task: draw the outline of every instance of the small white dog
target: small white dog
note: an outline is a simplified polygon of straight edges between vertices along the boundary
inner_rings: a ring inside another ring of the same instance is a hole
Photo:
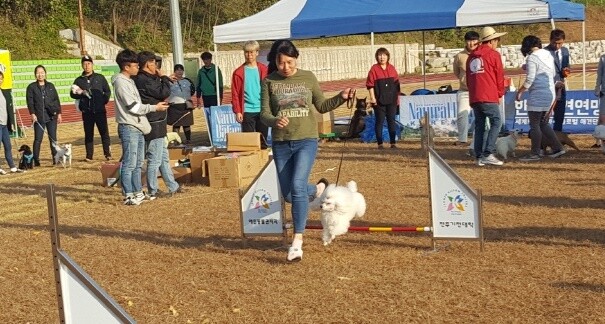
[[[56,151],[54,158],[55,165],[56,164],[60,162],[64,168],[68,165],[71,169],[72,163],[72,145],[70,144],[64,144],[60,146],[57,144],[52,143]]]
[[[512,157],[516,157],[515,151],[517,144],[520,131],[519,129],[515,129],[510,131],[508,136],[498,138],[496,141],[496,152],[506,160],[510,152]]]
[[[323,233],[322,238],[324,245],[329,245],[336,236],[347,233],[351,220],[355,217],[361,217],[365,214],[366,204],[364,196],[357,191],[357,185],[355,181],[349,181],[346,187],[342,186],[338,186],[331,184],[324,190],[321,196],[314,200],[311,204],[311,208],[321,208],[321,221],[323,229]]]

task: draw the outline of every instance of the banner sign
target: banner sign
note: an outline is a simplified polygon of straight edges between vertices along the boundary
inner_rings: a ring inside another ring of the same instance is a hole
[[[576,91],[567,91],[566,106],[565,116],[563,126],[563,131],[575,134],[589,134],[593,132],[595,127],[598,123],[599,111],[599,99],[595,96],[593,91],[581,90]],[[506,129],[519,129],[524,132],[529,132],[529,122],[526,103],[527,93],[523,94],[522,101],[515,101],[515,92],[509,92],[505,95],[506,115]]]
[[[428,112],[430,115],[430,123],[434,130],[436,137],[442,137],[457,136],[457,128],[456,124],[457,110],[457,104],[456,94],[421,95],[411,96],[400,96],[400,112],[401,122],[404,128],[403,133],[403,137],[420,137],[420,119]]]
[[[479,205],[479,200],[477,194],[467,186],[447,164],[431,149],[429,152],[429,183],[430,187],[433,235],[434,238],[453,238],[480,239],[482,234],[481,229],[481,223]]]
[[[213,106],[208,109],[204,107],[207,117],[207,123],[211,140],[211,144],[216,148],[226,148],[226,134],[230,132],[241,132],[241,124],[236,121],[231,105],[223,105],[219,106]]]
[[[241,199],[242,230],[245,237],[246,234],[267,235],[283,235],[284,231],[283,216],[283,208],[281,194],[275,161],[271,159],[254,182],[249,187]]]

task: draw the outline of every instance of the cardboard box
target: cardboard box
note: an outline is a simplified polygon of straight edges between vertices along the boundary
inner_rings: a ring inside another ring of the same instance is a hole
[[[186,159],[191,152],[191,148],[189,147],[182,146],[178,147],[174,147],[168,148],[169,158],[169,160],[179,160]]]
[[[192,182],[192,170],[193,169],[180,166],[172,166],[172,170],[174,177],[175,181],[176,181],[181,184],[187,184]]]
[[[234,133],[227,133],[227,151],[233,152],[257,151],[261,149],[261,133],[257,132],[238,132]]]
[[[121,188],[121,182],[119,178],[121,163],[119,162],[103,162],[99,168],[101,172],[102,176],[102,186],[107,187],[111,187],[111,186]],[[147,186],[146,173],[147,169],[145,165],[143,165],[141,173],[141,182],[143,186]]]
[[[209,182],[207,172],[205,169],[206,164],[204,162],[205,160],[213,158],[217,155],[213,152],[193,152],[189,154],[190,165],[192,172],[192,183],[200,184],[205,185],[209,185]]]
[[[332,125],[334,118],[334,112],[332,111],[328,113],[322,114],[319,113],[315,111],[315,118],[317,123],[318,133],[319,134],[325,134],[332,133]]]
[[[240,188],[249,185],[256,177],[265,164],[264,158],[260,151],[250,152],[234,154],[229,154],[205,160],[207,167],[210,187],[219,188]]]
[[[119,178],[120,162],[103,162],[99,168],[102,174],[102,186],[106,187],[115,186],[119,187],[120,183]]]

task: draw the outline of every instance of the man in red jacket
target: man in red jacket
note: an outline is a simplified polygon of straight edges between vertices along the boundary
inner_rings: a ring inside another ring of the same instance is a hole
[[[260,121],[261,97],[261,81],[267,76],[267,66],[257,61],[259,50],[259,45],[257,41],[249,41],[244,44],[244,51],[245,63],[236,69],[233,73],[231,81],[232,93],[232,105],[233,111],[236,115],[237,122],[241,123],[243,132],[260,132],[262,135],[261,146],[264,150],[267,146],[266,140],[268,135],[268,127]]]
[[[496,147],[495,143],[501,126],[502,120],[499,107],[501,97],[505,94],[504,83],[504,73],[502,61],[500,53],[496,51],[500,37],[507,33],[498,33],[491,27],[484,27],[480,35],[481,45],[468,56],[466,72],[467,82],[469,94],[469,100],[475,115],[475,136],[478,140],[484,137],[486,118],[489,118],[490,126],[485,147],[483,147],[483,141],[479,140],[474,141],[474,150],[476,157],[476,162],[478,166],[484,166],[485,164],[496,165],[503,165],[503,162],[499,160],[495,157]]]

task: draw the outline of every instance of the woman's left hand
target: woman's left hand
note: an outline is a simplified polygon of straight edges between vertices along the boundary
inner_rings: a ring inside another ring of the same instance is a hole
[[[521,101],[522,92],[518,91],[517,91],[515,100],[517,101]]]
[[[345,100],[353,99],[355,95],[355,89],[351,88],[345,88],[341,93],[341,97]]]
[[[59,114],[57,116],[57,121],[58,123],[62,123],[62,116],[63,115]]]

